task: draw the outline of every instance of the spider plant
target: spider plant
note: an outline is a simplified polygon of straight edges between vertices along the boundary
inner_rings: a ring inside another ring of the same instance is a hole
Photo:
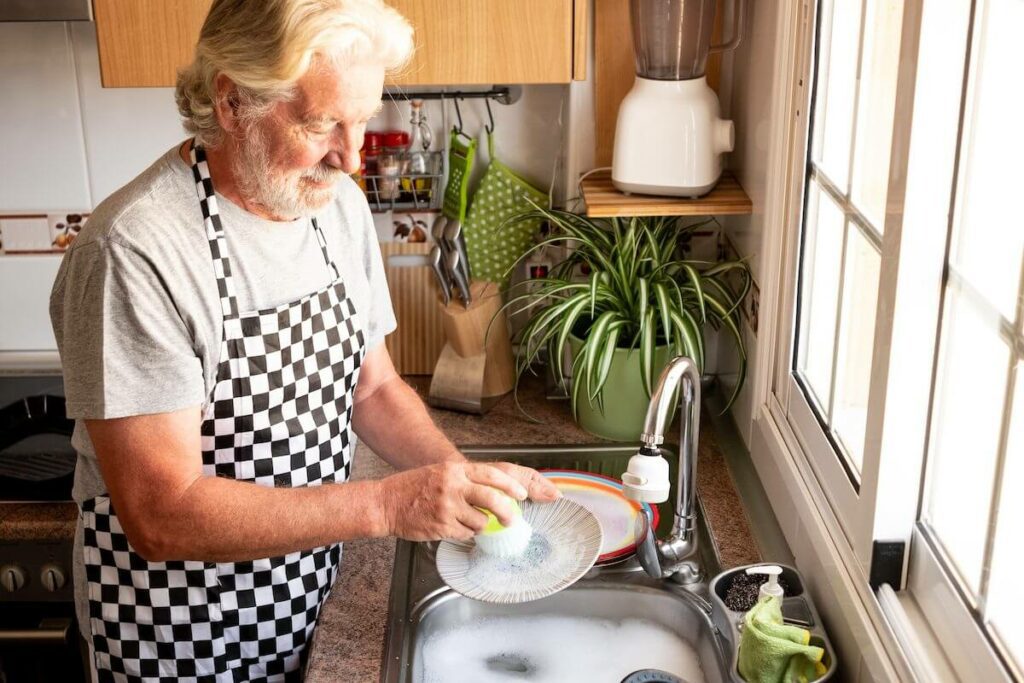
[[[687,260],[680,245],[681,238],[708,222],[682,226],[680,219],[667,217],[594,219],[568,212],[537,207],[512,221],[545,220],[552,228],[550,235],[521,258],[547,246],[564,245],[571,247],[568,257],[553,267],[546,277],[532,282],[531,291],[511,296],[506,306],[518,311],[534,309],[518,337],[521,352],[517,361],[517,378],[533,365],[544,348],[548,350],[556,380],[564,386],[563,349],[573,336],[582,341],[572,361],[572,410],[577,418],[581,395],[604,414],[603,392],[616,349],[639,350],[640,379],[645,395],[651,395],[656,347],[669,346],[673,354],[690,356],[703,371],[705,354],[703,332],[705,325],[727,330],[740,355],[739,379],[726,408],[733,404],[746,376],[746,355],[739,324],[739,308],[751,285],[750,271],[743,261],[715,262]]]

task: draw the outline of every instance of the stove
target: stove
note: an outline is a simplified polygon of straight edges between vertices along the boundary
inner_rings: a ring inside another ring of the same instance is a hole
[[[75,620],[72,568],[73,538],[33,538],[21,532],[0,537],[0,683],[85,680],[80,638]],[[0,522],[9,515],[45,516],[61,508],[55,504],[73,504],[71,493],[77,456],[70,442],[74,423],[66,417],[62,381],[60,375],[0,374]]]

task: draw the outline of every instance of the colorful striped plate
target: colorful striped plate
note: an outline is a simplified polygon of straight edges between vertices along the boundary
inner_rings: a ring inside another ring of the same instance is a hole
[[[606,565],[624,561],[635,554],[635,523],[642,506],[651,510],[653,517],[653,526],[657,527],[659,516],[658,507],[629,500],[624,495],[621,481],[604,475],[572,470],[541,470],[542,474],[553,482],[566,497],[579,503],[588,509],[598,518],[602,531],[603,542],[596,565]]]

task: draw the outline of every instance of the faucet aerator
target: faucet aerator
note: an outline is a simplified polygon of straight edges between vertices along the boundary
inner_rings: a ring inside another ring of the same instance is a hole
[[[636,455],[632,456],[628,464],[626,472],[622,474],[622,480],[624,487],[624,494],[627,498],[638,502],[655,504],[668,500],[670,490],[669,469],[668,463],[657,448],[651,449],[643,447]]]

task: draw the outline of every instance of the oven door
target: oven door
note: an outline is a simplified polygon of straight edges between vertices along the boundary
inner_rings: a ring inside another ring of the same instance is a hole
[[[0,502],[57,502],[70,501],[77,455],[71,443],[74,421],[66,418],[64,397],[56,394],[42,393],[22,396],[0,408]]]
[[[89,681],[86,665],[88,655],[76,624],[73,603],[7,603],[0,604],[0,683],[51,683],[57,681],[76,683]]]

